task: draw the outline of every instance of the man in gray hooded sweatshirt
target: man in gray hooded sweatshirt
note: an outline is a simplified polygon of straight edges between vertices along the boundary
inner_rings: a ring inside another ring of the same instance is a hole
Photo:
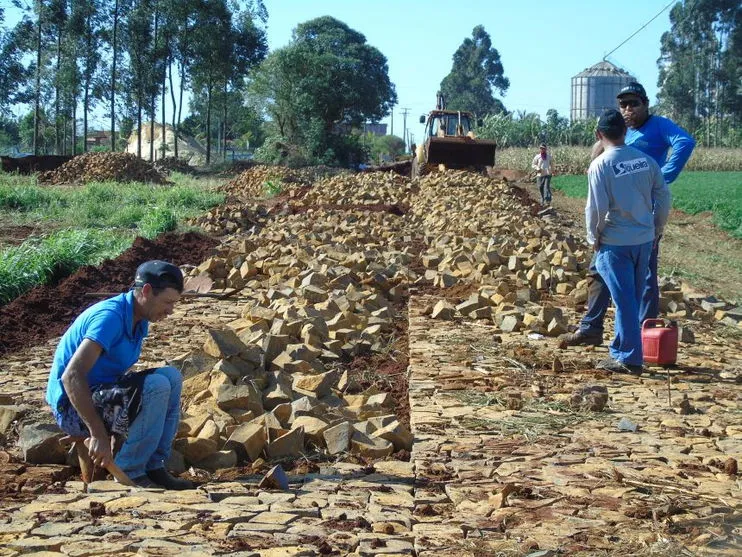
[[[596,136],[603,144],[604,152],[592,162],[588,170],[588,196],[585,210],[588,241],[596,252],[596,267],[607,286],[616,307],[615,336],[610,348],[610,357],[596,365],[600,369],[622,373],[641,373],[643,361],[639,312],[642,295],[646,284],[649,261],[654,243],[661,235],[669,214],[671,196],[658,164],[651,157],[632,147],[625,145],[626,123],[618,110],[608,110],[599,118]]]

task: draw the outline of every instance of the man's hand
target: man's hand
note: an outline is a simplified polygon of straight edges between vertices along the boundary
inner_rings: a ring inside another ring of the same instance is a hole
[[[658,247],[660,241],[662,237],[662,234],[661,234],[656,237],[655,238],[653,244],[653,249],[657,251]]]
[[[107,435],[99,436],[93,435],[86,440],[86,445],[88,449],[90,458],[95,465],[99,467],[105,468],[113,462],[112,445],[113,439]]]

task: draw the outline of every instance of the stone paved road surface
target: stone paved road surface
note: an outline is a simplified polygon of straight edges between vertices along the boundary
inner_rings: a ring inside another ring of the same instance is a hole
[[[572,321],[585,296],[585,245],[523,203],[522,193],[506,184],[457,172],[413,181],[391,176],[339,177],[314,185],[303,200],[267,211],[254,211],[244,203],[206,215],[203,225],[225,233],[223,255],[203,264],[216,283],[243,289],[230,300],[189,300],[179,305],[172,319],[153,325],[141,366],[179,360],[202,349],[209,329],[231,327],[249,340],[291,335],[295,353],[319,352],[323,367],[360,348],[394,359],[388,338],[404,330],[408,336],[410,424],[414,438],[409,462],[389,459],[376,461],[308,452],[291,465],[288,490],[260,489],[263,467],[243,466],[218,475],[198,475],[203,484],[189,492],[129,489],[105,480],[84,486],[71,466],[25,466],[6,442],[0,456],[0,555],[306,555],[532,555],[739,555],[742,551],[742,499],[737,464],[742,458],[742,339],[733,309],[670,281],[663,290],[663,309],[694,331],[681,342],[679,365],[668,372],[656,367],[640,377],[612,376],[593,368],[607,348],[558,350],[556,337]],[[5,356],[0,365],[0,427],[13,440],[12,405],[27,405],[26,421],[49,422],[42,398],[55,341]],[[375,410],[349,403],[355,395],[338,385],[318,408],[331,412]],[[199,370],[192,355],[188,372],[195,385],[212,373],[225,386],[223,360]],[[208,380],[194,392],[211,415],[224,418]],[[289,374],[293,368],[307,369],[308,361],[275,357]],[[213,436],[222,444],[234,422]],[[408,327],[392,329],[393,320],[408,319]],[[406,308],[380,306],[387,297]],[[353,425],[370,428],[367,418]]]

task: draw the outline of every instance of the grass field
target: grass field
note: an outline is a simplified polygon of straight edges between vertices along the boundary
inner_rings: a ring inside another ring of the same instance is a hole
[[[691,215],[712,211],[714,223],[734,237],[742,239],[742,172],[716,172],[684,171],[670,187],[673,197],[673,207]],[[587,197],[587,181],[584,175],[568,175],[566,176],[555,176],[552,180],[553,187],[564,192],[568,197]]]
[[[171,177],[175,186],[165,186],[136,183],[92,183],[82,186],[37,186],[35,178],[0,173],[0,304],[6,303],[37,285],[48,283],[73,272],[82,265],[96,264],[106,258],[114,257],[129,247],[136,236],[152,238],[161,233],[179,228],[185,219],[202,213],[223,201],[224,196],[211,190],[212,182],[174,173]],[[14,239],[13,234],[21,226],[45,231],[40,235],[28,237],[19,245],[4,242],[5,238]]]
[[[697,147],[694,151],[685,168],[686,171],[707,171],[711,172],[742,171],[742,150],[717,148],[713,149]],[[584,174],[590,162],[591,147],[574,146],[558,146],[550,149],[556,169],[558,174]],[[496,158],[496,166],[513,170],[517,170],[527,174],[531,172],[531,162],[538,149],[534,148],[509,148],[497,151]]]

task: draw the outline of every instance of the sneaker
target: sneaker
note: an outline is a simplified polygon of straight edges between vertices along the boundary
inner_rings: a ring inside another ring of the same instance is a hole
[[[644,371],[643,366],[626,364],[612,358],[608,358],[599,362],[595,367],[598,369],[608,371],[614,373],[622,373],[634,375],[640,375]]]
[[[143,488],[157,488],[161,487],[151,480],[147,475],[143,475],[135,478],[131,478],[132,482],[138,487]]]
[[[172,490],[183,490],[194,489],[195,487],[191,481],[175,477],[168,472],[165,468],[161,468],[154,470],[147,471],[148,478],[156,484],[161,487]]]
[[[573,333],[565,333],[559,337],[559,348],[565,348],[569,346],[576,346],[580,345],[587,346],[591,345],[594,346],[600,346],[603,342],[602,334],[594,334],[586,333],[581,330],[579,330]]]

